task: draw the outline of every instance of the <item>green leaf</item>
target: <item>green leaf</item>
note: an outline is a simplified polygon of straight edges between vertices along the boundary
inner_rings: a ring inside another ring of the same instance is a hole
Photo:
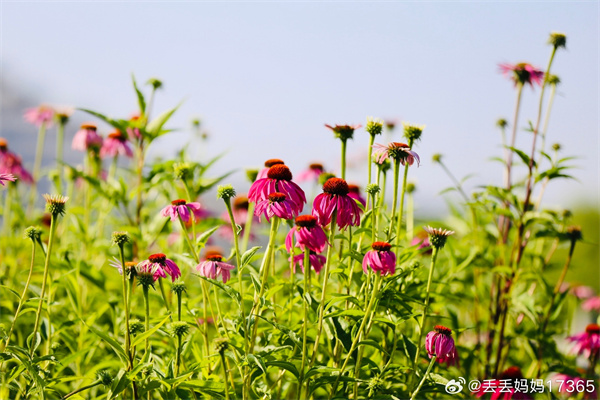
[[[210,237],[220,226],[216,226],[204,232],[198,237],[196,241],[196,245],[201,247],[202,248],[203,248]]]
[[[288,371],[291,373],[298,379],[299,375],[299,373],[295,365],[290,362],[284,361],[267,361],[266,364],[267,367],[271,367],[271,366],[280,368]]]
[[[513,151],[520,157],[524,164],[528,166],[531,161],[532,161],[528,155],[524,152],[522,150],[516,149],[518,148],[508,146],[509,149]],[[537,165],[535,161],[534,160],[532,165],[535,167]]]
[[[360,318],[364,317],[365,313],[363,310],[349,309],[351,310],[342,310],[331,313],[325,316],[324,318],[330,318],[343,316],[347,316],[355,318]]]
[[[108,392],[108,398],[111,399],[116,397],[128,387],[131,382],[125,370],[121,369],[113,381],[112,385]]]
[[[125,132],[127,127],[126,125],[126,121],[116,120],[113,119],[100,113],[87,109],[81,108],[77,108],[80,110],[87,113],[92,115],[104,121],[110,125],[118,129],[123,132]]]
[[[161,134],[161,130],[165,123],[169,120],[176,110],[180,107],[181,103],[175,107],[171,109],[164,112],[154,119],[147,125],[146,130],[149,135],[153,138],[157,137]]]
[[[218,287],[222,290],[238,303],[238,305],[241,305],[241,297],[240,293],[231,287],[225,284],[220,281],[209,278],[202,276],[199,275],[200,278],[211,283],[212,284]]]
[[[358,346],[364,345],[362,346],[368,346],[373,347],[379,350],[383,353],[389,356],[389,354],[380,344],[373,340],[369,340],[364,340],[358,343]]]
[[[136,92],[137,97],[141,115],[145,115],[146,105],[145,100],[143,95],[141,91],[139,89],[136,82],[135,77],[132,73],[132,80],[133,86]]]
[[[261,249],[261,246],[255,246],[245,252],[244,253],[241,258],[241,264],[240,269],[241,269],[250,263],[251,259],[258,250]]]
[[[119,357],[124,363],[127,363],[127,356],[123,348],[120,343],[119,343],[114,339],[109,336],[105,333],[97,329],[92,326],[87,326],[91,331],[110,345]]]
[[[164,318],[161,322],[154,326],[153,328],[137,337],[135,341],[131,344],[131,347],[134,347],[141,343],[145,341],[146,338],[151,336],[153,334],[172,317],[169,314],[168,316]]]

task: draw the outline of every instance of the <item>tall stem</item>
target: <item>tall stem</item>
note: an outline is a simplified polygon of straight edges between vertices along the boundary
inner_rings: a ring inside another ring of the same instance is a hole
[[[35,341],[35,336],[37,333],[41,316],[42,309],[42,305],[44,300],[46,288],[49,269],[50,259],[52,254],[52,250],[54,243],[54,238],[55,234],[58,215],[52,213],[51,218],[51,222],[48,245],[44,268],[44,273],[41,292],[33,331],[34,339]],[[30,354],[33,355],[34,347],[32,346],[30,350]],[[48,329],[52,329],[49,326]]]
[[[388,241],[392,237],[393,231],[394,222],[396,214],[397,200],[398,196],[399,176],[399,172],[400,162],[395,160],[394,167],[394,182],[393,193],[392,210],[390,220],[390,224],[388,230]]]
[[[133,366],[133,362],[131,353],[130,348],[130,327],[129,322],[130,318],[129,309],[128,295],[127,284],[128,276],[125,261],[124,253],[123,244],[119,244],[120,257],[121,261],[122,271],[122,280],[123,300],[123,304],[125,312],[125,352],[128,358],[128,369],[131,370]]]
[[[148,332],[150,329],[150,325],[149,321],[150,317],[149,304],[149,295],[148,291],[149,291],[148,285],[143,285],[143,291],[145,310],[145,332]],[[149,337],[146,337],[145,342],[145,353],[149,352],[148,351],[149,345]]]
[[[375,135],[370,135],[370,138],[368,152],[368,184],[372,184],[372,173],[371,175],[372,167],[372,148],[374,143],[375,137]],[[369,203],[370,199],[368,196],[367,201],[367,208],[369,207]]]
[[[518,130],[518,119],[520,110],[520,106],[522,94],[523,84],[517,82],[517,96],[514,115],[513,124],[512,134],[511,136],[510,147],[515,147],[517,128]],[[504,180],[504,186],[508,189],[510,189],[512,185],[511,182],[511,173],[513,156],[514,150],[508,149],[505,169]]]
[[[247,219],[245,223],[241,249],[242,254],[247,250],[251,232],[252,222],[253,224],[254,215],[255,203],[250,203],[248,208],[247,215]]]
[[[44,122],[39,128],[35,159],[34,164],[33,174],[34,182],[31,188],[31,191],[29,203],[30,210],[33,207],[37,193],[37,185],[40,177],[40,173],[44,150],[44,146],[46,131],[46,123]]]
[[[424,375],[418,386],[412,395],[410,399],[411,400],[415,400],[417,395],[419,392],[424,383],[428,376],[438,356],[434,355],[431,360],[425,374]]]
[[[64,134],[65,124],[61,120],[58,124],[57,129],[56,157],[56,167],[58,171],[58,185],[57,190],[59,193],[62,192],[63,172],[64,167],[63,166],[63,152]]]
[[[345,179],[346,173],[346,152],[347,142],[344,138],[341,141],[341,179]]]
[[[302,385],[304,378],[304,370],[306,363],[306,353],[308,321],[308,305],[310,289],[310,275],[311,271],[310,258],[310,251],[308,247],[305,247],[303,264],[304,270],[304,307],[303,335],[302,350],[301,367],[300,372],[299,379],[298,400],[300,400],[302,391]]]
[[[401,190],[400,199],[399,210],[397,218],[396,241],[396,245],[399,246],[400,242],[402,222],[404,207],[404,201],[406,189],[408,169],[409,165],[407,162],[404,169],[403,181]],[[399,257],[397,263],[399,264]]]

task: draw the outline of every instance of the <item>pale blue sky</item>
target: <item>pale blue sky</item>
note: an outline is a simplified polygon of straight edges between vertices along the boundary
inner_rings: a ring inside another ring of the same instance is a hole
[[[562,181],[547,193],[549,202],[574,204],[581,198],[598,198],[598,2],[347,2],[312,3],[255,2],[3,2],[1,6],[2,77],[43,102],[88,107],[116,117],[128,117],[136,108],[135,98],[130,88],[130,75],[133,71],[140,82],[159,76],[166,86],[156,100],[156,112],[186,100],[169,125],[182,131],[154,147],[154,154],[185,141],[192,116],[201,116],[211,137],[208,147],[195,150],[197,155],[230,151],[216,171],[259,165],[267,158],[284,158],[296,173],[311,161],[322,161],[330,168],[339,168],[339,145],[323,123],[365,123],[367,116],[398,119],[426,125],[422,142],[415,149],[424,159],[420,168],[411,170],[409,176],[418,183],[417,201],[427,207],[444,207],[444,200],[436,194],[450,184],[439,167],[430,162],[432,153],[440,152],[457,177],[475,173],[470,185],[501,183],[501,168],[485,160],[501,153],[500,136],[493,124],[499,117],[512,118],[515,94],[512,84],[498,73],[498,62],[528,62],[545,69],[551,48],[545,44],[551,30],[568,34],[568,50],[558,52],[552,71],[562,79],[550,124],[549,143],[561,142],[565,155],[580,155],[575,173],[581,182]],[[525,89],[520,127],[529,119],[534,120],[539,90]],[[352,157],[367,147],[368,135],[360,129],[348,149]],[[350,171],[350,179],[364,185],[367,171]],[[520,144],[529,147],[530,134],[522,131]],[[241,174],[233,181],[243,190]]]

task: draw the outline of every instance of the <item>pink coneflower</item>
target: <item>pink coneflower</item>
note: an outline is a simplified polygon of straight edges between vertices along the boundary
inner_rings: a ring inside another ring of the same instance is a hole
[[[600,325],[596,324],[589,324],[586,328],[585,332],[572,336],[568,337],[567,339],[572,342],[576,342],[574,349],[577,353],[579,355],[583,353],[587,356],[592,352],[600,352]]]
[[[24,114],[24,119],[28,122],[38,127],[40,127],[44,124],[49,127],[54,117],[54,110],[50,107],[46,105],[40,105],[39,107],[27,109]]]
[[[10,174],[16,177],[22,181],[30,184],[34,182],[33,177],[22,165],[21,158],[16,154],[8,150],[8,143],[4,138],[0,138],[0,174]]]
[[[360,225],[360,210],[354,199],[348,196],[349,188],[345,180],[338,178],[329,178],[323,186],[323,193],[319,194],[314,200],[312,214],[317,217],[318,221],[321,226],[325,226],[330,223],[334,212],[337,212],[336,221],[339,228],[342,229],[349,225],[356,226]]]
[[[17,179],[14,175],[7,173],[0,173],[0,184],[3,186],[5,186],[5,182],[9,182],[7,181],[13,182]]]
[[[325,264],[326,262],[326,257],[322,255],[317,254],[311,251],[310,250],[309,258],[309,262],[312,267],[316,273],[319,273]],[[296,264],[299,264],[301,268],[303,273],[305,272],[304,265],[303,266],[304,260],[304,256],[305,255],[302,254],[294,256],[293,261],[293,267],[295,271]]]
[[[595,296],[589,298],[583,302],[581,306],[583,310],[588,311],[596,311],[596,312],[600,311],[600,296]]]
[[[267,200],[269,195],[276,192],[282,193],[286,195],[291,203],[293,203],[294,214],[297,215],[301,212],[306,201],[305,195],[302,189],[296,183],[292,182],[292,174],[287,166],[280,164],[276,164],[269,168],[266,178],[258,179],[251,185],[248,196],[250,201],[258,204],[260,201]]]
[[[141,132],[140,128],[143,122],[138,114],[134,114],[136,115],[132,115],[129,121],[129,127],[126,128],[127,134],[128,136],[131,140],[136,139],[136,140],[141,141],[143,138],[142,132]]]
[[[176,221],[180,216],[184,223],[188,223],[192,214],[196,220],[206,213],[201,207],[201,203],[195,202],[188,203],[183,199],[172,200],[171,205],[167,206],[161,210],[161,215],[165,217],[170,217],[172,221]]]
[[[223,262],[223,257],[220,253],[213,251],[209,251],[205,257],[205,261],[200,262],[195,268],[199,273],[202,276],[212,279],[216,279],[219,274],[222,278],[224,284],[230,279],[230,271],[236,268],[233,265]]]
[[[531,389],[527,386],[523,387],[523,382],[524,380],[526,385],[530,381],[524,379],[520,368],[512,366],[500,374],[500,376],[496,379],[485,380],[481,382],[481,385],[475,396],[479,398],[487,394],[491,394],[490,400],[495,400],[499,399],[508,400],[531,400],[534,398],[526,393]],[[520,386],[523,389],[519,390]]]
[[[114,256],[113,259],[109,261],[109,265],[114,268],[118,270],[119,274],[121,275],[123,274],[123,270],[121,262],[116,258]],[[125,262],[125,264],[126,270],[128,275],[132,273],[136,272],[135,266],[136,267],[138,263],[136,262]]]
[[[589,286],[581,285],[576,286],[571,288],[571,293],[579,299],[586,299],[594,296],[596,294],[595,293],[594,289]]]
[[[325,123],[325,127],[326,127],[332,130],[335,136],[343,141],[354,138],[353,137],[354,130],[361,128],[362,126],[361,124],[351,125],[336,125],[332,126]]]
[[[396,261],[396,257],[395,253],[391,251],[391,244],[384,242],[373,242],[371,246],[373,250],[367,252],[363,259],[362,266],[364,273],[367,275],[369,266],[374,272],[377,272],[381,275],[392,275],[395,273]]]
[[[178,266],[171,260],[166,258],[166,255],[161,253],[149,255],[148,260],[140,262],[136,267],[137,274],[141,271],[147,273],[153,272],[154,280],[155,281],[159,278],[165,278],[167,273],[171,278],[174,281],[181,276],[181,272]]]
[[[103,139],[97,132],[97,127],[93,124],[86,123],[81,125],[81,129],[77,131],[73,139],[72,144],[72,149],[87,152],[89,149],[98,150],[102,147]]]
[[[424,255],[425,254],[431,254],[432,252],[431,244],[429,240],[429,236],[427,232],[423,230],[422,230],[417,233],[417,234],[411,241],[410,246],[414,246],[419,245],[418,249],[421,250],[421,249],[425,249]]]
[[[361,196],[360,189],[358,185],[350,184],[347,186],[349,187],[349,191],[348,196],[356,200],[361,203],[364,208],[366,205],[366,200]]]
[[[458,356],[453,338],[451,329],[441,325],[436,325],[433,331],[431,331],[427,334],[425,344],[430,359],[431,358],[436,355],[438,363],[444,363],[450,366],[457,364],[459,361]]]
[[[100,158],[111,157],[115,157],[118,155],[125,156],[131,158],[133,157],[133,152],[128,142],[125,134],[118,130],[116,130],[108,135],[108,136],[104,141],[100,150]]]
[[[298,174],[297,181],[300,182],[319,182],[319,176],[324,172],[324,168],[322,164],[318,163],[313,163],[309,165],[308,169],[303,171]]]
[[[304,215],[296,217],[295,222],[296,226],[292,228],[286,237],[285,244],[288,252],[292,251],[292,241],[294,241],[296,247],[298,247],[304,251],[307,248],[312,251],[318,253],[322,252],[324,250],[328,243],[326,235],[322,228],[317,222],[317,218],[311,215]]]
[[[292,219],[296,217],[295,204],[290,200],[286,194],[278,192],[270,193],[267,199],[258,202],[255,209],[255,215],[259,217],[264,214],[264,215],[268,222],[274,216],[284,219]]]
[[[521,85],[529,84],[533,87],[536,84],[542,86],[544,75],[543,71],[527,63],[510,64],[508,63],[502,63],[498,65],[503,74],[513,80],[515,86],[520,83]]]
[[[398,142],[393,142],[386,146],[377,143],[372,147],[375,149],[372,155],[374,160],[379,164],[383,164],[386,159],[393,159],[399,162],[403,165],[407,164],[412,166],[416,160],[418,167],[420,164],[420,158],[418,154],[410,149],[410,148],[407,144]]]
[[[279,159],[269,159],[264,162],[264,168],[259,171],[255,180],[264,179],[268,177],[268,172],[271,167],[275,165],[283,165],[285,164],[283,160]]]

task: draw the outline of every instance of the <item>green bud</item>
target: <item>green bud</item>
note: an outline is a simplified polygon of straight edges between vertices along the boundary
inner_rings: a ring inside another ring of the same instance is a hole
[[[229,343],[228,339],[224,338],[218,338],[213,341],[215,349],[220,355],[223,355],[226,350],[228,349]]]
[[[365,190],[368,194],[373,196],[377,194],[381,191],[381,189],[377,184],[373,183],[369,184],[368,184]]]
[[[556,75],[550,74],[549,76],[548,74],[546,81],[547,79],[548,84],[553,85],[557,85],[561,83],[560,78]]]
[[[437,163],[441,162],[442,158],[442,155],[438,153],[437,153],[432,156],[433,163],[434,162],[439,162]]]
[[[407,183],[406,188],[407,193],[413,193],[415,191],[416,187],[414,183]]]
[[[226,201],[236,196],[236,192],[232,185],[228,184],[229,185],[222,185],[218,186],[217,191],[217,198],[220,198],[225,200]]]
[[[370,117],[368,117],[365,129],[371,136],[375,136],[381,134],[383,129],[383,125],[384,123],[381,119]]]
[[[567,229],[566,233],[566,237],[573,242],[577,241],[582,240],[582,236],[581,227],[579,226],[569,226]]]
[[[129,327],[130,335],[134,336],[134,338],[138,334],[143,333],[145,330],[144,323],[142,322],[138,319],[131,319],[129,323]]]
[[[32,226],[29,227],[24,230],[24,237],[27,238],[31,239],[33,241],[39,241],[41,237],[42,232],[41,228]]]
[[[319,175],[319,183],[320,185],[324,185],[326,181],[330,179],[330,178],[334,178],[336,177],[335,174],[329,173],[328,172],[324,172]]]
[[[102,370],[97,372],[97,380],[101,382],[101,384],[108,387],[112,384],[113,379],[111,375],[108,371],[104,370]]]
[[[505,129],[508,125],[507,119],[501,118],[497,120],[496,125],[498,127],[502,129]]]
[[[421,139],[422,132],[425,127],[425,125],[413,125],[406,123],[403,122],[404,130],[404,135],[410,143],[413,143]]]
[[[150,78],[147,82],[147,84],[151,85],[155,91],[156,90],[163,87],[163,85],[162,81],[157,78]]]
[[[190,177],[191,173],[191,167],[189,163],[175,163],[173,166],[176,179],[183,180],[185,180]]]
[[[173,283],[172,282],[171,291],[174,293],[178,295],[180,295],[184,292],[186,291],[186,286],[184,282],[182,281],[177,281]]]
[[[174,337],[183,337],[187,335],[189,331],[189,327],[190,328],[188,323],[183,321],[176,321],[170,324],[171,335]]]
[[[44,194],[43,196],[46,201],[46,209],[51,215],[55,217],[61,215],[65,213],[65,205],[69,198],[61,195],[54,195]]]
[[[566,49],[566,35],[562,33],[556,32],[551,32],[548,42],[550,44],[555,48],[557,49],[561,47]]]
[[[552,149],[556,151],[562,150],[561,149],[561,145],[558,143],[556,143],[552,145]]]
[[[454,231],[447,230],[440,228],[433,228],[428,226],[423,228],[429,234],[429,240],[432,246],[438,250],[443,248],[446,242],[447,237],[455,233]]]
[[[254,183],[256,179],[259,172],[259,170],[257,169],[246,169],[246,175],[250,183]]]
[[[112,233],[112,241],[113,245],[116,245],[120,247],[129,242],[130,242],[130,238],[128,232],[122,231],[116,231]]]

